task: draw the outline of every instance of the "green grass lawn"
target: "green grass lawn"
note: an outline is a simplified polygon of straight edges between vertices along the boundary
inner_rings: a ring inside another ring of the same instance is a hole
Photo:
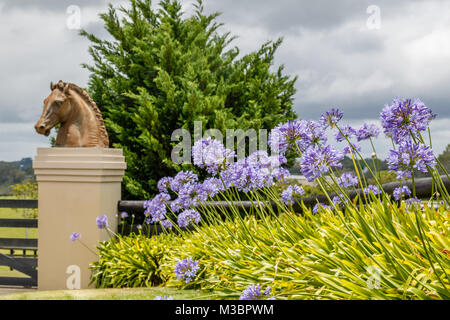
[[[37,228],[0,228],[0,238],[37,238]],[[0,219],[17,219],[24,218],[21,212],[17,210],[6,208],[0,208]],[[17,271],[11,271],[8,267],[0,266],[0,277],[6,276],[13,277],[20,277],[25,275]],[[9,254],[9,250],[1,250],[0,248],[0,253]],[[31,251],[27,251],[26,254],[31,255],[34,253]],[[22,254],[22,251],[16,251],[16,254]],[[1,199],[9,198],[13,197],[1,197]]]
[[[24,292],[0,296],[0,300],[152,300],[157,296],[172,296],[174,300],[210,300],[214,298],[214,295],[210,292],[195,290],[180,290],[169,288],[157,288],[152,288],[106,289],[75,290],[45,291]]]

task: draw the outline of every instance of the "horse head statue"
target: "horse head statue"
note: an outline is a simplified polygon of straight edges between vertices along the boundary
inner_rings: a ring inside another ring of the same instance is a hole
[[[35,127],[37,132],[46,136],[50,134],[51,129],[60,124],[56,140],[55,147],[98,147],[109,148],[109,140],[108,136],[101,113],[97,106],[86,91],[71,83],[66,83],[60,80],[57,84],[50,83],[51,94],[44,100],[43,112]]]

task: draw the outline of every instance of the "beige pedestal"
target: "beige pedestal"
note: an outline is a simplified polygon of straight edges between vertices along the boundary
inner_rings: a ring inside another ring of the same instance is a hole
[[[126,165],[121,149],[83,148],[39,148],[33,166],[38,183],[39,190],[38,227],[38,289],[45,290],[88,288],[90,277],[89,264],[93,261],[97,260],[97,256],[87,249],[79,241],[71,242],[70,235],[74,232],[79,232],[82,236],[81,241],[94,251],[99,241],[108,240],[108,231],[97,229],[96,218],[101,215],[107,215],[111,230],[117,231],[117,204],[121,197],[121,183]]]

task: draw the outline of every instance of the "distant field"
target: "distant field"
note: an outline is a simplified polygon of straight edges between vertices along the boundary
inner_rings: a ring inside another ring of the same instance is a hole
[[[35,228],[25,229],[27,228],[0,228],[0,238],[37,238],[37,229]],[[7,218],[11,219],[13,218],[17,219],[19,218],[23,218],[23,216],[18,210],[6,208],[0,208],[0,218]],[[16,271],[10,271],[9,267],[0,266],[0,277],[5,276],[17,277],[26,276],[21,273]],[[9,253],[9,250],[0,250],[0,253]],[[0,197],[0,199],[10,199],[14,197]],[[27,255],[31,255],[34,253],[31,251],[27,251]],[[15,252],[22,254],[21,250],[20,252]]]

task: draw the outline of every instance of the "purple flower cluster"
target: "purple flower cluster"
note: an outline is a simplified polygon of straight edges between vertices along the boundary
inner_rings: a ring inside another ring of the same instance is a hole
[[[332,128],[342,119],[343,115],[344,114],[338,110],[340,109],[336,109],[332,108],[331,110],[327,111],[321,115],[321,117],[319,121],[320,122],[322,126],[327,127],[329,127],[328,126]]]
[[[167,220],[164,220],[160,221],[161,226],[165,229],[171,229],[173,228],[173,224],[170,222],[172,221],[170,221],[166,219]]]
[[[421,100],[417,99],[413,101],[410,99],[397,99],[399,98],[393,100],[392,104],[384,107],[380,115],[382,126],[386,135],[391,137],[397,143],[399,143],[411,134],[416,136],[419,131],[423,131],[427,129],[430,121],[436,117],[432,112]]]
[[[306,121],[302,120],[295,120],[293,121],[288,121],[285,123],[280,124],[271,131],[269,135],[269,144],[272,151],[277,153],[284,154],[288,151],[294,150],[297,143],[304,138],[306,130]]]
[[[350,144],[344,147],[342,151],[345,154],[350,154],[350,153],[354,154],[357,152],[355,151],[361,152],[361,147],[360,145],[356,143],[352,143],[350,146]]]
[[[335,149],[330,145],[323,147],[310,147],[304,152],[300,162],[301,171],[308,181],[313,181],[317,178],[329,171],[330,167],[342,167],[340,161],[344,158],[343,153]]]
[[[76,240],[81,238],[81,234],[77,232],[75,232],[71,234],[70,239],[72,242],[76,241]]]
[[[301,187],[297,185],[290,185],[282,192],[281,197],[284,203],[287,205],[294,203],[293,198],[294,195],[304,195],[305,193],[304,189]]]
[[[181,204],[182,208],[187,209],[193,206],[197,206],[203,202],[207,200],[208,196],[207,192],[204,189],[202,183],[196,183],[189,183],[184,185],[179,191],[178,198],[175,200]]]
[[[182,188],[186,185],[189,185],[198,182],[198,176],[194,173],[190,171],[179,171],[176,176],[172,178],[169,178],[170,180],[169,184],[172,191],[176,193],[179,193]]]
[[[190,283],[196,276],[197,271],[200,269],[198,261],[193,261],[192,258],[188,258],[180,260],[176,264],[175,269],[175,273],[178,280],[183,281],[186,283]]]
[[[163,177],[163,178],[159,180],[157,185],[159,192],[164,193],[168,193],[168,189],[170,189],[170,184],[173,178],[169,177]]]
[[[217,140],[209,138],[199,140],[195,142],[192,151],[193,161],[195,165],[201,168],[205,168],[209,174],[215,175],[222,169],[227,166],[228,160],[235,158],[235,153],[225,148],[223,144]]]
[[[354,128],[349,125],[344,125],[338,129],[341,129],[335,132],[335,138],[337,142],[341,142],[347,139],[351,140],[349,139],[354,136],[355,136],[357,131]]]
[[[377,186],[373,185],[369,185],[365,188],[364,189],[364,193],[367,195],[371,194],[371,193],[375,195],[377,195],[381,193],[380,189]]]
[[[302,152],[313,145],[319,145],[326,142],[327,140],[325,129],[321,123],[314,121],[298,120],[294,120],[279,125],[272,130],[269,136],[269,145],[273,153],[278,153],[283,155],[288,151],[297,151],[297,146]]]
[[[211,177],[206,179],[205,179],[202,185],[203,190],[206,192],[207,196],[211,197],[211,198],[218,194],[217,193],[221,192],[225,190],[224,186],[221,180],[217,178]]]
[[[189,224],[194,223],[199,223],[201,219],[200,214],[196,211],[192,209],[189,209],[184,211],[178,215],[178,225],[181,227],[187,227]]]
[[[166,215],[167,209],[166,204],[170,199],[170,195],[166,193],[161,193],[156,195],[153,199],[144,202],[145,216],[151,220],[149,222],[153,223],[161,221],[166,219]]]
[[[427,173],[427,167],[433,168],[436,164],[436,163],[432,149],[420,143],[414,143],[409,140],[403,140],[399,145],[398,150],[390,150],[386,160],[388,164],[389,170],[396,171],[398,179],[403,179],[410,178],[414,169]]]
[[[356,137],[358,142],[364,140],[366,140],[372,138],[376,138],[379,136],[380,132],[381,131],[379,127],[374,124],[370,124],[364,123],[356,132]]]
[[[106,215],[104,215],[96,218],[96,223],[98,228],[100,229],[104,229],[108,227],[108,219]]]
[[[345,198],[343,194],[339,194],[341,195],[335,196],[333,197],[332,201],[335,206],[338,206],[342,204],[349,204],[348,201],[349,200]]]
[[[331,208],[329,205],[326,205],[322,203],[318,203],[313,207],[312,212],[314,213],[318,213],[320,209],[325,210]]]
[[[346,188],[355,186],[357,185],[359,181],[356,175],[352,172],[344,172],[337,180],[338,184],[341,186]]]
[[[231,164],[228,168],[220,173],[221,178],[224,183],[226,188],[235,187],[240,191],[247,192],[249,191],[271,186],[276,180],[281,180],[289,176],[289,172],[280,165],[287,160],[281,156],[271,156],[269,157],[265,151],[257,151],[248,157]]]
[[[310,147],[319,146],[327,142],[327,138],[326,134],[325,129],[319,122],[313,121],[307,121],[306,128],[307,126],[307,130],[305,135],[306,139],[304,141],[300,146],[301,150],[305,150]]]
[[[393,194],[393,195],[396,200],[400,200],[402,197],[403,196],[409,196],[411,194],[411,190],[406,186],[402,186],[404,187],[399,187],[394,189]]]
[[[271,292],[271,288],[269,285],[263,292],[263,290],[260,284],[259,283],[257,284],[252,284],[247,287],[242,293],[240,297],[240,300],[273,300],[273,297],[270,296]]]

